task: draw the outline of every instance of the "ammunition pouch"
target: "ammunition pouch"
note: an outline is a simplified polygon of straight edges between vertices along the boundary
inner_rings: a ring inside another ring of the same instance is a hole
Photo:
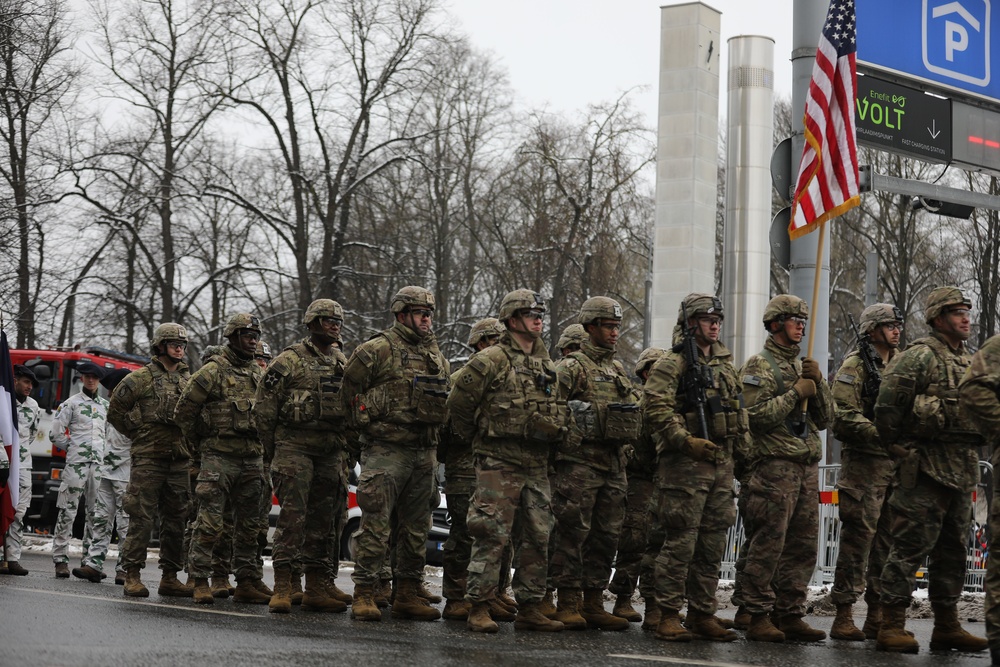
[[[604,439],[621,441],[637,439],[642,433],[642,415],[638,404],[632,403],[614,403],[607,406],[606,418],[604,432]]]
[[[597,415],[592,403],[578,400],[569,400],[567,404],[574,421],[583,438],[590,439],[597,437],[598,433],[598,424]]]
[[[446,402],[449,394],[447,378],[432,376],[416,376],[413,380],[413,384],[411,402],[415,411],[417,421],[432,424],[444,424],[447,419],[447,413]]]

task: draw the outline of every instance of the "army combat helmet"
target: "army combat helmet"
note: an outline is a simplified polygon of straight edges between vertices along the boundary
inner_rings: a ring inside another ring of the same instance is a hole
[[[558,349],[562,350],[573,346],[580,347],[588,337],[582,324],[575,323],[566,327],[562,332],[556,346]]]
[[[186,344],[188,343],[188,337],[185,327],[176,323],[170,322],[164,322],[155,328],[151,342],[151,353],[154,357],[159,354],[158,350],[160,345],[168,341],[177,341]]]
[[[435,300],[433,295],[428,289],[417,286],[406,286],[401,288],[392,298],[390,307],[392,314],[397,314],[409,309],[416,308],[421,308],[433,311],[435,308]]]
[[[503,299],[500,306],[498,314],[498,320],[502,322],[507,322],[518,310],[539,310],[545,313],[546,309],[545,302],[540,294],[531,290],[525,289],[519,289],[508,293]]]
[[[678,311],[677,323],[686,326],[686,318],[690,318],[699,315],[714,315],[724,320],[724,310],[721,300],[715,295],[703,293],[692,293],[683,298]]]
[[[305,312],[303,318],[303,325],[308,325],[314,320],[320,317],[330,317],[335,319],[339,319],[342,323],[344,319],[344,311],[341,305],[337,302],[331,299],[319,298],[310,303]]]
[[[901,325],[904,321],[902,311],[894,305],[886,303],[878,303],[866,307],[861,314],[859,324],[859,329],[862,334],[870,334],[878,325],[895,323]]]
[[[925,321],[929,326],[936,317],[947,311],[950,306],[963,306],[971,310],[972,305],[970,300],[964,296],[959,288],[952,286],[942,286],[934,289],[928,296],[925,305]]]
[[[257,342],[254,356],[268,361],[273,359],[270,345],[262,340],[258,340]]]
[[[469,347],[474,347],[485,338],[502,335],[505,331],[505,329],[497,318],[485,318],[476,322],[471,328],[468,341]]]
[[[809,308],[807,304],[804,300],[797,296],[789,294],[781,294],[771,299],[766,306],[763,315],[763,322],[766,328],[772,321],[783,321],[790,317],[797,317],[808,320],[809,316]]]
[[[581,307],[578,320],[581,325],[591,324],[598,320],[607,319],[621,321],[623,317],[623,312],[621,306],[616,300],[603,296],[596,296],[586,300]]]
[[[228,338],[238,331],[244,329],[255,332],[259,334],[262,332],[259,318],[249,313],[239,313],[230,317],[225,326],[223,333],[223,338]]]
[[[666,351],[662,348],[650,347],[641,352],[634,368],[634,372],[636,376],[641,378],[643,373],[648,373],[654,363],[663,356]]]

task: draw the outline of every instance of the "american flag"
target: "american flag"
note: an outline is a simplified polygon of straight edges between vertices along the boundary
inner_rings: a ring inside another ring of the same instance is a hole
[[[805,140],[793,203],[789,235],[792,240],[809,233],[822,223],[860,204],[855,120],[856,80],[856,37],[855,0],[831,0],[816,55],[804,117]]]

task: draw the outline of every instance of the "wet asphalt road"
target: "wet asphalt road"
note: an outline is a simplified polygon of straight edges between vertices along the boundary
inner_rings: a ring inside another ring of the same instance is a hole
[[[502,624],[499,634],[482,636],[467,631],[463,622],[443,621],[428,623],[393,620],[386,610],[381,623],[352,622],[348,614],[316,614],[295,608],[290,615],[269,614],[266,606],[236,604],[224,599],[209,607],[197,606],[190,600],[160,597],[154,592],[160,571],[148,566],[142,575],[152,595],[144,600],[125,599],[110,577],[100,585],[77,579],[55,580],[49,555],[25,554],[21,563],[32,572],[26,577],[0,576],[0,667],[31,665],[123,665],[244,666],[373,665],[433,665],[442,667],[464,665],[540,665],[559,667],[660,664],[717,665],[872,667],[879,665],[906,666],[989,667],[988,654],[933,654],[924,648],[919,655],[888,655],[874,651],[874,644],[828,640],[816,645],[789,644],[763,645],[740,640],[729,644],[702,642],[671,644],[657,641],[634,625],[622,633],[604,633],[594,630],[545,634],[514,631],[512,624]],[[932,622],[918,619],[907,624],[925,648],[929,642]],[[811,623],[828,631],[832,618],[809,617]],[[349,592],[352,588],[348,574],[342,573],[338,585]],[[981,636],[985,630],[982,623],[967,623],[966,628]],[[431,588],[439,591],[440,580],[430,579]],[[731,617],[732,609],[719,612]]]

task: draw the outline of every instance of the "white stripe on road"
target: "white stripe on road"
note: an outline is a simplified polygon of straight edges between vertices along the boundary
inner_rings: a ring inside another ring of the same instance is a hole
[[[625,654],[609,654],[608,657],[660,662],[675,664],[692,665],[704,667],[756,667],[756,666],[743,663],[720,662],[687,658],[678,658],[663,656],[647,655]]]
[[[231,616],[259,618],[261,615],[213,609],[204,607],[191,607],[151,602],[145,602],[140,600],[107,598],[102,596],[89,595],[10,586],[4,586],[1,590],[15,590],[32,593],[38,593],[95,600],[100,601],[121,603],[131,605],[136,605],[160,607],[175,610],[214,614]]]

